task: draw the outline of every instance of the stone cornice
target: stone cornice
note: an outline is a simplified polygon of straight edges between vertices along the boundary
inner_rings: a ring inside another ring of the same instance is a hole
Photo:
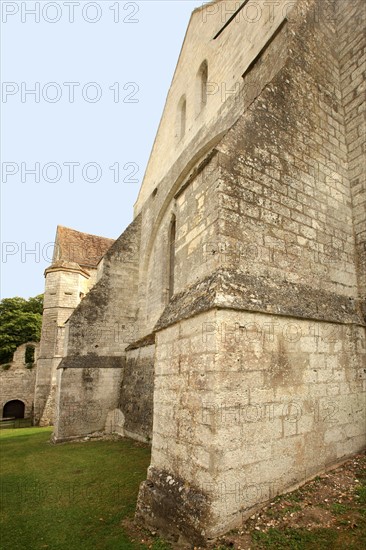
[[[265,277],[255,276],[231,270],[218,270],[208,277],[191,286],[185,291],[174,296],[165,309],[154,329],[155,333],[179,321],[213,309],[227,309],[252,312],[333,323],[366,326],[361,300],[300,284],[291,283],[287,281],[271,280]]]

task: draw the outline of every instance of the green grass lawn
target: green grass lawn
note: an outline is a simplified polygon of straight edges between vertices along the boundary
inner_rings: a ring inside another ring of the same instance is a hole
[[[0,550],[37,550],[41,549],[60,550],[131,550],[166,550],[171,547],[159,539],[149,537],[149,544],[143,544],[141,539],[147,540],[146,534],[138,530],[132,530],[133,535],[125,533],[122,520],[133,519],[139,485],[146,477],[146,471],[150,461],[150,447],[129,440],[101,441],[55,445],[50,443],[51,428],[4,429],[0,434],[1,507],[0,520]],[[308,530],[292,528],[290,523],[286,528],[279,527],[263,532],[250,528],[250,548],[255,549],[286,549],[290,550],[348,548],[352,550],[366,548],[366,483],[365,470],[358,466],[354,473],[359,481],[353,498],[348,502],[321,502],[322,510],[329,508],[338,521],[332,528]],[[285,513],[298,511],[302,499],[312,500],[313,490],[318,491],[315,481],[294,492],[274,499],[290,501],[281,515],[281,509],[276,509],[275,514],[278,519]],[[216,550],[230,548],[232,544],[215,545]],[[318,487],[326,487],[326,476]],[[272,517],[268,511],[268,521]]]
[[[56,446],[49,443],[52,428],[26,428],[28,429],[6,430],[0,433],[1,456],[1,550],[28,550],[48,548],[52,550],[125,549],[147,549],[146,545],[131,541],[121,527],[121,521],[127,517],[133,517],[140,482],[145,479],[150,457],[150,448],[127,440],[72,443]],[[158,540],[152,548],[162,548]]]

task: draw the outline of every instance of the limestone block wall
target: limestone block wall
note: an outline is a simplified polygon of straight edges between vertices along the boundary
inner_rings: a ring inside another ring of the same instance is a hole
[[[289,48],[292,52],[285,66],[216,148],[224,155],[219,159],[222,169],[220,237],[217,248],[224,265],[248,273],[291,282],[326,290],[356,298],[358,294],[352,215],[352,200],[348,172],[348,162],[340,75],[334,40],[335,31],[331,22],[321,21],[321,31],[310,12],[307,25],[301,28],[288,21]]]
[[[329,18],[318,17],[319,1],[300,1],[296,15],[287,21],[264,55],[271,56],[283,44],[281,33],[287,32],[287,59],[222,140],[215,145],[216,196],[219,204],[216,240],[204,242],[204,259],[217,269],[184,289],[188,281],[181,275],[182,284],[156,325],[155,381],[152,459],[147,482],[141,486],[136,516],[149,525],[172,535],[176,542],[182,539],[198,545],[240,524],[254,508],[279,493],[291,489],[365,446],[365,323],[363,303],[360,247],[364,209],[355,207],[361,187],[352,182],[352,149],[362,150],[358,133],[350,135],[346,112],[339,35],[345,19],[339,19],[333,2]],[[199,195],[201,182],[193,176],[181,196],[191,191]],[[251,68],[251,77],[261,79],[265,71],[259,59]],[[353,66],[363,59],[363,50],[354,46]],[[359,112],[357,76],[352,80],[357,114]],[[363,2],[355,2],[362,12]],[[350,23],[347,32],[354,36]],[[197,207],[189,212],[196,217]]]
[[[172,213],[176,214],[177,229],[176,246],[175,292],[179,292],[221,266],[257,276],[268,276],[302,285],[313,286],[354,298],[358,295],[357,272],[354,260],[355,246],[351,189],[349,178],[346,134],[338,57],[335,48],[335,19],[328,16],[323,20],[316,11],[310,17],[305,30],[300,28],[302,17],[292,17],[281,28],[245,77],[265,87],[260,96],[252,100],[243,116],[209,155],[201,168],[199,163],[180,187],[168,176],[157,190],[156,196],[148,200],[143,210],[142,243],[139,298],[141,312],[147,309],[146,320],[141,319],[140,335],[148,334],[167,302],[168,230]],[[321,25],[321,32],[316,32],[316,21]],[[173,193],[167,189],[170,183]]]
[[[107,357],[90,354],[66,357],[61,363],[57,372],[58,377],[55,396],[56,406],[55,410],[56,414],[53,438],[57,442],[78,438],[98,432],[105,432],[107,417],[109,412],[118,409],[118,401],[119,389],[123,375],[124,357]]]
[[[139,216],[112,246],[104,256],[103,265],[103,273],[98,282],[75,310],[67,324],[65,356],[59,366],[56,399],[55,442],[105,430],[108,413],[118,408],[120,391],[125,363],[125,348],[136,339],[136,326],[139,248],[141,220]]]
[[[37,373],[37,380],[35,394],[35,422],[44,425],[52,425],[54,420],[53,416],[54,400],[54,387],[56,383],[56,370],[63,356],[65,324],[74,310],[93,285],[96,278],[96,269],[91,269],[90,274],[83,271],[75,264],[74,268],[64,266],[52,267],[46,271],[46,280],[44,298],[44,309],[43,313],[41,342]],[[47,414],[45,414],[45,408],[48,401]]]
[[[277,495],[298,485],[349,455],[362,449],[365,443],[365,350],[364,329],[360,327],[246,312],[215,310],[180,322],[157,333],[155,369],[154,430],[151,465],[148,474],[148,483],[141,487],[137,514],[148,524],[178,537],[183,535],[191,543],[199,544],[241,523],[258,505]]]
[[[14,400],[21,400],[25,405],[25,418],[31,418],[33,413],[34,394],[36,378],[36,363],[39,352],[39,343],[29,342],[18,347],[14,353],[12,361],[7,364],[10,368],[0,365],[0,413],[2,418],[4,405],[8,402]],[[26,347],[29,345],[33,346],[35,351],[34,357],[35,361],[34,366],[30,369],[26,367],[25,358]]]
[[[139,345],[133,345],[127,349],[126,360],[121,388],[118,408],[121,412],[123,416],[122,435],[135,439],[149,442],[152,438],[153,410],[155,345],[153,341],[144,342]]]
[[[184,288],[209,274],[215,265],[216,259],[204,263],[202,252],[205,243],[213,241],[218,229],[218,200],[216,191],[218,183],[217,160],[214,156],[197,169],[191,184],[181,190],[178,197],[170,203],[169,207],[164,209],[161,218],[156,224],[156,233],[151,241],[151,247],[147,248],[145,244],[150,242],[151,230],[144,220],[142,232],[142,267],[146,261],[146,272],[141,269],[140,273],[141,281],[139,298],[140,306],[140,315],[139,322],[140,338],[150,333],[164,310],[169,300],[169,269],[170,265],[169,240],[169,229],[174,214],[176,222],[176,228],[174,268],[174,293],[180,292]],[[156,204],[144,208],[143,219],[146,217],[155,225],[151,218],[158,215],[160,206],[156,197]],[[165,192],[159,190],[159,195]]]
[[[247,3],[230,24],[220,35],[215,37],[241,5],[233,0],[224,0],[204,5],[193,12],[167,99],[164,111],[135,209],[136,213],[140,212],[143,205],[157,185],[176,162],[178,172],[184,169],[200,151],[204,149],[208,142],[227,130],[237,119],[243,107],[243,102],[256,94],[259,83],[250,82],[244,90],[242,76],[273,33],[281,24],[286,17],[290,17],[296,1],[279,0],[270,3],[263,0]],[[208,98],[204,108],[199,109],[197,104],[199,94],[198,73],[203,61],[207,61],[208,69]],[[180,140],[177,125],[179,117],[179,106],[183,97],[186,101],[186,127],[185,134]],[[164,156],[158,153],[163,150]]]
[[[348,158],[348,174],[352,196],[355,238],[357,254],[358,278],[360,293],[364,301],[366,294],[366,172],[365,139],[366,130],[365,117],[365,105],[366,37],[364,31],[366,20],[366,8],[358,2],[348,2],[344,0],[338,2],[337,16],[338,20],[338,36],[339,40],[338,51],[340,62],[340,73],[342,88],[342,101],[344,112]]]
[[[156,187],[142,206],[142,229],[139,298],[140,313],[139,328],[141,338],[152,330],[168,301],[168,240],[169,226],[173,213],[176,217],[176,238],[175,293],[208,274],[220,264],[220,254],[211,254],[211,247],[217,245],[217,221],[219,180],[217,152],[214,148],[223,134],[223,128],[228,128],[255,100],[265,86],[270,82],[287,60],[288,28],[280,22],[272,37],[266,36],[266,41],[261,42],[262,51],[259,62],[238,77],[238,66],[241,70],[240,61],[233,65],[235,54],[239,60],[239,40],[237,34],[239,22],[244,25],[246,17],[242,15],[233,23],[236,48],[235,53],[221,62],[220,67],[225,66],[225,83],[231,82],[237,77],[239,78],[235,85],[236,94],[224,94],[218,103],[216,97],[209,95],[205,109],[212,114],[218,109],[210,127],[204,124],[201,128],[202,136],[201,148],[197,150],[197,141],[193,140],[183,148],[184,160],[177,160],[166,172],[161,180],[154,179]],[[222,7],[206,17],[212,24],[211,17],[223,18],[223,14],[228,15],[232,7],[229,2],[224,11]],[[251,60],[255,59],[254,50],[250,49],[252,55]],[[197,36],[193,36],[193,43],[197,43]],[[214,55],[222,55],[221,48]],[[250,32],[256,27],[250,24]],[[226,41],[224,35],[220,39]],[[180,71],[176,71],[179,78]],[[248,36],[247,29],[244,34]]]

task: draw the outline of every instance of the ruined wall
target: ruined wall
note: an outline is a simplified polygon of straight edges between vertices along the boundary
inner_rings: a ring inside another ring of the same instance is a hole
[[[18,347],[14,353],[12,361],[5,365],[0,365],[0,413],[2,418],[3,412],[3,407],[8,401],[17,400],[24,402],[25,406],[25,418],[31,418],[33,413],[34,394],[36,378],[36,363],[39,352],[39,343],[29,342]],[[27,368],[25,361],[25,353],[28,345],[34,347],[34,364],[32,368]]]
[[[96,432],[104,431],[109,413],[118,409],[120,391],[125,363],[125,348],[136,339],[136,326],[139,248],[141,219],[137,218],[125,231],[104,256],[103,265],[103,272],[98,282],[76,309],[67,323],[67,328],[65,356],[58,368],[56,405],[55,442]]]
[[[350,186],[353,144],[347,127],[338,38],[341,23],[331,2],[325,18],[320,16],[319,2],[301,0],[264,55],[271,57],[285,43],[281,34],[286,33],[287,57],[275,76],[216,147],[216,194],[220,204],[216,238],[204,244],[204,262],[216,262],[216,270],[174,296],[156,326],[154,421],[152,459],[147,481],[141,486],[136,517],[153,527],[197,545],[238,525],[260,503],[299,484],[365,446],[365,325],[356,259],[357,241],[364,209],[352,207],[356,197]],[[264,57],[253,65],[249,77],[260,82],[265,72]],[[200,180],[193,178],[190,184],[199,196]],[[363,52],[355,48],[356,66]],[[356,2],[358,9],[363,10],[363,2]],[[354,94],[359,85],[354,77]],[[198,208],[189,211],[194,218]]]

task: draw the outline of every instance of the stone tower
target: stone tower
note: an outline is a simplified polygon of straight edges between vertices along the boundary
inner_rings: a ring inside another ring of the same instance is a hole
[[[62,358],[64,342],[65,324],[79,303],[94,285],[97,279],[97,266],[106,251],[114,241],[109,239],[79,232],[59,225],[56,234],[54,253],[52,264],[45,272],[44,308],[43,312],[42,331],[39,356],[37,362],[37,373],[34,408],[34,420],[36,424],[45,425],[53,424],[54,416],[54,404],[56,377],[56,370]]]
[[[134,220],[103,257],[99,280],[69,318],[64,356],[57,370],[55,441],[63,441],[102,431],[114,431],[138,439],[152,440],[152,456],[147,478],[140,488],[136,518],[179,541],[200,545],[235,526],[267,500],[302,483],[365,446],[366,189],[365,184],[365,2],[361,0],[246,0],[242,2],[217,0],[193,11],[137,203]]]

